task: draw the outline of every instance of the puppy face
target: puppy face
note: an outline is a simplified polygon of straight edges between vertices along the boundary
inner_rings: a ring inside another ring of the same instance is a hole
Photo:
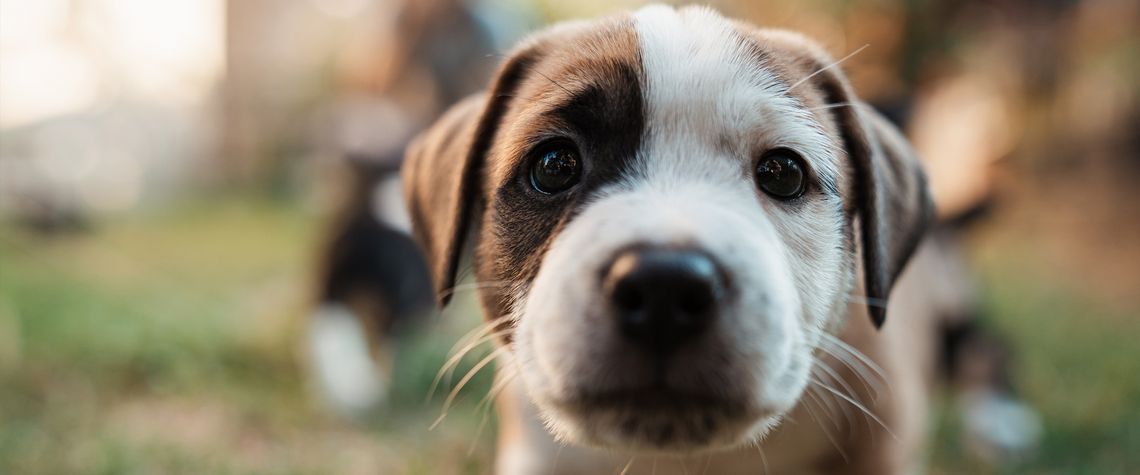
[[[920,237],[929,208],[916,161],[896,134],[859,107],[827,57],[798,36],[735,24],[706,9],[645,8],[628,17],[558,26],[524,43],[503,67],[490,93],[461,103],[412,147],[405,171],[415,233],[429,256],[440,292],[451,287],[465,235],[476,239],[475,268],[487,317],[506,330],[503,337],[530,396],[555,434],[571,441],[628,449],[689,451],[730,446],[758,439],[794,406],[806,386],[818,335],[847,310],[847,297],[857,282],[856,258],[862,255],[867,296],[882,298]]]

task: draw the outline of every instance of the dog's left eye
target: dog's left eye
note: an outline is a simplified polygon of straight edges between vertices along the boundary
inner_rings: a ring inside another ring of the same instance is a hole
[[[801,157],[793,151],[785,148],[781,148],[766,152],[757,163],[755,174],[757,185],[767,194],[779,200],[789,200],[802,195],[806,187],[806,176]]]
[[[578,152],[572,145],[559,143],[543,148],[537,156],[531,168],[531,184],[537,191],[548,194],[554,194],[568,189],[578,182],[581,174],[582,163]]]

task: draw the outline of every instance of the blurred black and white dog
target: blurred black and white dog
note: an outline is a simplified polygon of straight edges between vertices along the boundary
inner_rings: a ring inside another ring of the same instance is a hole
[[[330,154],[339,157],[347,179],[333,184],[338,190],[346,190],[321,245],[316,280],[316,304],[309,321],[306,344],[315,383],[328,406],[345,417],[358,418],[384,406],[389,389],[394,353],[401,329],[413,327],[434,312],[431,284],[424,259],[411,238],[399,174],[405,146],[415,133],[428,125],[449,105],[481,87],[493,65],[493,34],[482,18],[493,13],[461,1],[392,1],[385,10],[396,16],[397,33],[368,73],[388,80],[366,91],[349,91],[329,105],[320,136]],[[499,27],[513,25],[511,15],[496,15]]]
[[[384,161],[353,159],[354,169],[351,197],[333,225],[320,260],[318,302],[309,323],[308,345],[317,385],[329,405],[342,414],[352,417],[363,415],[383,405],[391,382],[394,337],[399,327],[423,319],[434,311],[434,305],[426,263],[408,233],[409,221],[403,207],[397,160]]]

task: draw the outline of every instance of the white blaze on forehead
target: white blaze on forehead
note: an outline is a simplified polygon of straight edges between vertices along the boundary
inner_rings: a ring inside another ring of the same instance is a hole
[[[641,174],[626,181],[629,186],[673,190],[698,183],[715,186],[717,194],[736,201],[733,207],[759,221],[768,221],[776,231],[735,229],[745,239],[768,241],[766,248],[787,255],[792,279],[801,293],[804,314],[808,321],[819,321],[834,308],[834,296],[846,283],[834,277],[844,263],[841,202],[836,195],[807,199],[794,214],[766,197],[756,198],[758,192],[749,177],[753,157],[775,148],[786,147],[799,153],[822,183],[835,183],[840,177],[840,159],[845,156],[836,137],[826,133],[816,116],[790,89],[793,78],[781,78],[774,74],[758,46],[740,28],[711,9],[699,7],[674,8],[657,5],[643,8],[634,14],[644,75],[643,96],[646,109],[646,131],[635,170]],[[763,211],[753,207],[763,202]]]
[[[768,70],[733,23],[708,8],[692,7],[677,10],[663,5],[652,5],[637,11],[634,15],[645,79],[643,90],[647,116],[644,149],[656,154],[676,155],[675,159],[700,162],[701,166],[709,166],[708,159],[691,156],[703,152],[707,156],[713,146],[741,158],[747,154],[778,147],[789,147],[804,155],[823,176],[833,179],[838,173],[834,152],[837,147],[798,99],[788,93],[789,85],[782,82]]]

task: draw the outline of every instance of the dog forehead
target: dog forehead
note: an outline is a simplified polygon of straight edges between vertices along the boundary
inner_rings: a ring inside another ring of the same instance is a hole
[[[671,8],[654,4],[633,14],[645,79],[645,99],[651,143],[655,140],[675,151],[677,142],[717,147],[734,156],[746,155],[757,148],[790,147],[817,161],[833,162],[836,138],[826,119],[814,113],[813,108],[822,105],[822,97],[801,79],[807,78],[799,58],[793,51],[777,48],[765,40],[763,32],[745,24],[731,21],[706,7]],[[825,174],[834,175],[834,163],[822,163]]]
[[[620,141],[642,151],[650,148],[667,149],[671,143],[698,144],[706,152],[712,146],[739,158],[758,148],[789,146],[800,150],[825,176],[842,180],[836,150],[840,148],[838,131],[825,107],[823,95],[804,81],[819,65],[785,46],[785,37],[769,41],[765,31],[724,18],[711,9],[700,7],[675,8],[653,4],[630,14],[591,22],[571,22],[553,27],[524,43],[520,49],[534,55],[512,97],[495,142],[495,158],[490,161],[488,178],[499,183],[509,177],[521,158],[542,141],[559,136],[576,136],[587,141]],[[626,156],[605,158],[626,161]]]

